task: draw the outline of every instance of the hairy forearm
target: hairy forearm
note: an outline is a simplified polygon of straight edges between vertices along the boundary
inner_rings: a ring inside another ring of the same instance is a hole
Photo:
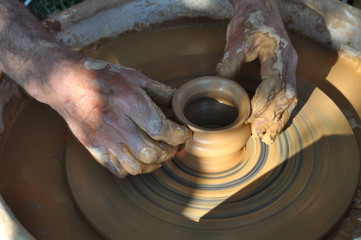
[[[9,76],[25,89],[31,95],[41,101],[41,95],[47,91],[51,91],[51,81],[58,81],[61,75],[62,69],[70,67],[78,62],[83,58],[80,54],[73,52],[55,41],[52,37],[42,26],[32,14],[17,0],[0,0],[0,70]]]

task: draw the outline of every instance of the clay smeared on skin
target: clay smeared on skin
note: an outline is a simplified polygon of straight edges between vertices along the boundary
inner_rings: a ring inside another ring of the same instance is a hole
[[[106,167],[116,175],[120,177],[125,176],[127,172],[133,175],[150,172],[159,167],[161,162],[166,161],[173,157],[177,150],[178,145],[185,142],[189,136],[189,130],[183,126],[179,126],[166,118],[164,114],[154,101],[164,106],[169,106],[174,92],[173,88],[148,78],[139,72],[133,69],[94,59],[86,59],[83,64],[85,68],[91,71],[97,76],[102,76],[105,74],[109,76],[108,81],[99,83],[95,80],[91,86],[105,94],[98,102],[88,102],[92,97],[80,97],[79,104],[91,104],[95,105],[94,109],[99,112],[99,116],[104,115],[94,122],[90,119],[82,127],[72,126],[73,132],[81,131],[82,128],[89,126],[96,126],[96,132],[89,130],[87,135],[80,139],[80,140],[92,153],[101,164]],[[116,104],[116,113],[109,113],[109,107]],[[106,145],[107,149],[101,149],[93,146]],[[119,123],[116,118],[120,118],[123,123],[120,126]],[[110,135],[108,128],[112,129]],[[134,106],[135,101],[139,104]],[[134,94],[127,94],[132,91]],[[80,119],[84,118],[83,113]],[[120,136],[115,135],[120,132]]]
[[[274,70],[277,70],[281,81],[282,81],[283,64],[282,59],[282,49],[288,45],[288,41],[282,37],[277,34],[274,28],[268,26],[264,23],[265,19],[263,16],[261,11],[257,11],[250,14],[246,21],[246,25],[251,26],[251,28],[245,28],[244,32],[247,42],[252,43],[258,39],[262,39],[263,44],[262,45],[266,54],[264,57],[263,53],[260,57],[268,59],[273,56],[276,56],[275,61],[271,66],[265,66],[266,70],[270,68]],[[258,49],[257,56],[255,53],[251,53],[249,57],[247,58],[246,62],[252,61],[258,56],[260,49]],[[263,37],[258,36],[259,34],[263,34]],[[248,56],[248,54],[245,55]]]
[[[144,145],[136,155],[141,161],[147,164],[149,164],[160,163],[168,160],[173,156],[174,156],[177,150],[177,148],[172,147],[169,145],[163,142],[157,142],[157,144],[154,144],[154,142],[146,133],[141,130],[138,131],[140,137],[144,140]]]
[[[98,70],[108,68],[110,68],[110,64],[104,61],[105,62],[101,61],[96,61],[86,60],[84,63],[84,67],[89,70]]]
[[[51,83],[59,89],[75,89],[71,91],[62,91],[61,104],[57,104],[55,108],[66,120],[71,130],[78,139],[100,163],[118,177],[123,177],[128,173],[133,175],[151,172],[160,166],[160,162],[168,160],[174,156],[177,150],[177,146],[184,143],[189,135],[189,130],[168,120],[164,114],[151,98],[152,97],[160,104],[169,106],[174,90],[163,84],[150,79],[133,69],[95,59],[85,58],[78,66],[74,66],[73,73],[85,73],[80,75],[74,74],[71,82],[65,81],[55,81]]]
[[[160,83],[158,82],[152,81],[148,83],[147,83],[144,89],[147,93],[152,99],[155,103],[160,104],[164,106],[170,107],[172,99],[173,94],[174,96],[175,89],[172,88],[166,85]]]
[[[243,63],[252,61],[258,58],[261,64],[261,72],[262,82],[258,88],[251,102],[252,108],[252,114],[248,120],[252,127],[253,136],[260,137],[265,143],[271,143],[274,139],[282,130],[289,118],[297,102],[295,78],[295,72],[297,61],[297,54],[289,40],[281,19],[276,1],[266,1],[262,0],[250,1],[243,1],[233,0],[232,3],[236,10],[235,14],[230,23],[227,30],[227,41],[224,55],[221,61],[217,66],[217,75],[232,79],[240,69]]]
[[[87,149],[91,154],[96,161],[109,170],[115,175],[118,177],[122,178],[126,176],[127,174],[126,170],[122,167],[120,163],[114,156],[114,155],[109,152],[103,147],[87,147]]]

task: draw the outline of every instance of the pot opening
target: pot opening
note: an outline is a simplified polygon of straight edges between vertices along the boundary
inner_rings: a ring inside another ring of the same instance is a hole
[[[184,111],[184,115],[187,119],[189,121],[199,127],[205,128],[212,129],[222,128],[232,124],[237,118],[239,113],[235,105],[227,100],[217,98],[203,97],[192,100],[185,105]]]

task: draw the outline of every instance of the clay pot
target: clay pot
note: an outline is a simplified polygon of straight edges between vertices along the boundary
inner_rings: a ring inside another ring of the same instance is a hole
[[[218,77],[207,76],[192,80],[181,86],[174,95],[172,104],[176,116],[182,123],[190,128],[194,134],[192,139],[186,143],[185,147],[182,151],[178,153],[177,157],[183,161],[185,165],[195,170],[203,172],[213,172],[222,171],[234,167],[241,159],[239,156],[251,134],[250,125],[245,123],[250,113],[250,101],[246,92],[240,85],[233,81]]]

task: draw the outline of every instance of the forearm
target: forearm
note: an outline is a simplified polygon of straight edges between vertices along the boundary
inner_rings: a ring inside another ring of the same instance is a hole
[[[17,0],[0,0],[0,70],[12,78],[28,92],[32,96],[41,101],[44,93],[51,91],[52,81],[59,81],[64,68],[68,68],[82,60],[83,56],[68,49],[55,41],[50,34],[46,31],[32,14]]]

